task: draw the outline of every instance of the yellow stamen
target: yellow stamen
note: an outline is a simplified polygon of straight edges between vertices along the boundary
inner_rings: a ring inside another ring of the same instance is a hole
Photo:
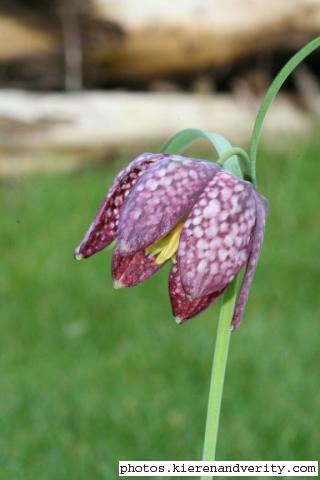
[[[184,221],[181,221],[163,238],[146,248],[146,253],[148,254],[157,255],[155,262],[156,264],[160,265],[166,262],[167,260],[172,259],[174,260],[175,255],[178,249],[179,241],[182,230],[184,226]]]

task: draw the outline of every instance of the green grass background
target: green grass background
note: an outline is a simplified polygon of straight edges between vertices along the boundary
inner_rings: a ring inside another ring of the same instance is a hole
[[[198,460],[201,456],[208,388],[218,311],[217,306],[183,326],[177,326],[172,318],[167,292],[167,268],[143,286],[119,291],[112,290],[110,271],[111,252],[104,252],[87,261],[74,262],[72,253],[94,215],[119,165],[112,165],[109,169],[89,170],[73,175],[44,175],[3,182],[1,186],[0,351],[0,478],[8,480],[96,480],[117,478],[118,460],[138,459],[153,460],[187,459]],[[258,168],[260,189],[271,201],[264,248],[242,326],[233,336],[225,388],[217,459],[233,460],[314,460],[319,458],[320,393],[319,389],[320,267],[319,242],[320,140],[316,138],[307,145],[291,145],[286,154],[260,154]]]

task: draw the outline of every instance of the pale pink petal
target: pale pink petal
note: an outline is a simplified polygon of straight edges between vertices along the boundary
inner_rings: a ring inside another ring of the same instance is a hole
[[[253,234],[252,243],[252,247],[245,274],[240,292],[233,317],[232,323],[233,329],[237,328],[241,320],[248,296],[250,288],[262,246],[264,235],[265,223],[268,207],[267,201],[258,192],[254,191],[254,194],[256,206],[256,222]]]
[[[164,236],[188,213],[207,184],[220,168],[218,166],[209,162],[191,159],[174,155],[171,155],[159,161],[146,172],[136,184],[132,190],[124,208],[121,213],[119,223],[119,241],[121,250],[123,254],[141,250],[145,248]]]
[[[178,253],[178,259],[180,263],[181,278],[184,289],[192,298],[196,298],[223,290],[234,278],[247,261],[250,251],[250,240],[255,221],[255,200],[251,184],[239,179],[228,172],[221,170],[210,181],[194,206],[186,222],[180,238]]]
[[[160,154],[144,153],[131,162],[127,167],[118,174],[113,183],[94,220],[82,241],[75,251],[75,257],[78,259],[89,257],[98,252],[110,244],[115,238],[118,231],[119,214],[129,193],[142,174],[153,164],[164,156]]]

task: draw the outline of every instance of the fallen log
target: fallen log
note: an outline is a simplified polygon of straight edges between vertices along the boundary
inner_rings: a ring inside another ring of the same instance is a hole
[[[77,73],[79,81],[69,83],[81,85],[82,72],[86,86],[128,84],[134,82],[147,81],[176,74],[192,73],[196,75],[204,71],[213,71],[221,67],[230,65],[235,61],[269,51],[286,51],[299,48],[307,41],[320,33],[320,4],[319,0],[261,0],[160,0],[92,0],[88,2],[74,2],[73,18],[67,16],[62,8],[60,16],[33,12],[31,21],[27,11],[21,8],[14,14],[0,13],[0,81],[7,85],[25,85],[60,89],[64,84],[64,68],[73,63],[75,56],[79,58],[75,69],[80,70],[83,56],[83,71]],[[6,69],[1,67],[14,63],[14,72],[21,76],[22,82],[18,83],[10,77],[6,84]],[[71,23],[77,35],[62,35],[70,30]]]
[[[258,101],[247,101],[231,95],[187,95],[179,93],[157,93],[93,92],[81,94],[33,94],[16,91],[0,91],[0,175],[11,175],[36,170],[69,170],[126,152],[132,155],[139,152],[157,148],[169,137],[184,128],[198,128],[220,133],[229,138],[234,145],[243,145],[248,142],[258,106]],[[286,147],[288,139],[305,137],[312,132],[313,117],[300,109],[283,94],[276,101],[266,122],[263,133],[263,141],[273,148]]]
[[[108,41],[99,43],[90,51],[86,52],[88,59],[99,67],[99,76],[108,80],[127,79],[135,79],[187,72],[199,71],[213,67],[229,64],[238,59],[272,49],[282,48],[291,49],[301,46],[307,40],[320,32],[320,0],[268,0],[229,0],[220,1],[204,0],[163,0],[159,1],[139,0],[139,7],[133,0],[93,0],[92,15],[107,20],[122,33]]]
[[[48,32],[45,27],[36,26],[27,22],[22,18],[2,13],[0,16],[0,62],[4,63],[5,62],[19,60],[29,57],[41,56],[45,54],[54,52],[57,48],[57,38]]]

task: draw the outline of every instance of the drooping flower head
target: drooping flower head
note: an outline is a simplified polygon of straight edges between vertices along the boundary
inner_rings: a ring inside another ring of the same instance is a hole
[[[237,327],[241,319],[262,245],[267,207],[267,202],[253,187],[250,182],[244,181],[210,162],[175,155],[146,153],[139,156],[117,175],[95,219],[75,253],[77,259],[89,257],[117,240],[112,263],[112,273],[115,288],[129,287],[139,284],[153,275],[167,262],[173,261],[169,277],[169,291],[174,317],[181,323],[199,314],[218,298],[243,267],[246,267],[232,322],[233,328]]]

